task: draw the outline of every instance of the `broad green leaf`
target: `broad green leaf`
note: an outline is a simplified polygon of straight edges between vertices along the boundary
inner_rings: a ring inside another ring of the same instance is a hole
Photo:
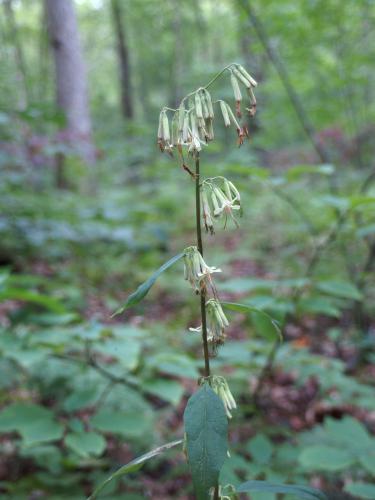
[[[113,315],[114,316],[120,314],[129,308],[139,303],[147,294],[159,276],[166,270],[183,257],[184,253],[182,252],[177,255],[173,257],[165,263],[146,281],[137,288],[137,290],[130,295],[123,306],[118,309]]]
[[[67,434],[64,440],[66,446],[73,450],[78,454],[83,457],[88,457],[91,455],[97,456],[102,454],[106,447],[106,442],[102,435],[94,432],[82,432],[78,433],[71,433]]]
[[[110,338],[104,342],[95,346],[95,350],[106,355],[117,359],[122,368],[127,371],[131,371],[137,368],[141,351],[141,347],[140,343],[137,339],[117,338],[114,339]]]
[[[0,301],[7,300],[18,300],[35,304],[46,308],[54,312],[59,313],[65,313],[65,308],[57,300],[51,297],[34,292],[22,289],[12,288],[7,288],[0,292]]]
[[[372,500],[374,500],[375,496],[375,485],[373,484],[362,482],[354,482],[346,485],[344,490],[357,498],[362,498]]]
[[[242,313],[249,314],[255,313],[260,316],[267,321],[267,325],[271,326],[277,336],[282,340],[282,333],[280,328],[276,320],[272,318],[269,314],[255,307],[248,305],[244,304],[225,302],[221,302],[222,306],[227,309]]]
[[[16,431],[22,436],[25,446],[30,446],[39,443],[60,439],[63,433],[63,426],[55,421],[53,412],[41,406],[31,404],[19,403],[15,403],[3,409],[0,413],[0,432],[7,432]]]
[[[323,314],[329,316],[336,317],[340,317],[340,310],[334,305],[330,302],[328,298],[324,299],[323,297],[309,297],[300,300],[298,304],[298,309],[299,313],[304,313]]]
[[[275,288],[279,284],[277,280],[268,280],[257,278],[235,278],[222,283],[221,288],[225,291],[236,293],[248,292],[256,290],[271,290]]]
[[[362,295],[356,286],[351,283],[342,281],[331,280],[329,281],[321,281],[316,284],[316,288],[322,292],[338,297],[356,300],[362,300]]]
[[[328,436],[336,442],[344,444],[347,448],[358,449],[373,448],[373,439],[368,432],[364,425],[360,422],[352,417],[347,416],[339,421],[331,418],[326,419],[324,427]]]
[[[57,440],[61,438],[63,434],[63,426],[59,423],[55,421],[50,419],[45,419],[47,420],[35,421],[21,429],[18,429],[23,439],[25,446],[30,446],[41,443]]]
[[[92,417],[91,422],[92,427],[100,431],[123,435],[124,437],[133,438],[142,436],[150,430],[150,418],[135,412],[130,413],[116,410],[102,409],[97,414]]]
[[[175,352],[161,352],[155,354],[148,362],[149,366],[161,373],[169,374],[175,376],[177,372],[179,376],[193,379],[197,379],[199,377],[199,373],[196,362],[193,358],[186,355]]]
[[[241,493],[244,492],[259,492],[282,493],[293,495],[297,496],[297,498],[309,500],[328,500],[325,494],[316,489],[305,486],[295,485],[289,485],[277,484],[266,481],[253,481],[249,481],[242,484],[236,490]]]
[[[369,473],[375,477],[375,447],[374,444],[370,452],[365,453],[361,453],[359,457],[359,461],[362,465]]]
[[[299,180],[298,179],[305,174],[311,174],[332,175],[335,169],[333,165],[329,164],[324,164],[322,165],[299,165],[291,167],[286,171],[286,176],[289,181]]]
[[[161,379],[155,379],[155,380],[144,382],[142,386],[145,392],[155,395],[160,398],[171,403],[171,404],[176,405],[180,402],[181,398],[184,393],[184,388],[180,383],[175,380]]]
[[[63,407],[65,411],[72,412],[86,407],[93,406],[97,402],[99,397],[101,393],[100,388],[96,387],[87,387],[74,390],[69,395],[63,402]]]
[[[259,434],[250,440],[248,447],[247,447],[251,454],[253,459],[257,462],[264,464],[268,463],[272,455],[273,451],[273,446],[270,440],[263,434]]]
[[[206,382],[196,393],[192,395],[187,404],[184,414],[184,422],[186,437],[187,454],[195,491],[198,500],[207,500],[209,489],[217,484],[219,474],[221,469],[227,456],[228,444],[227,438],[228,426],[227,418],[222,400],[216,394]]]
[[[346,450],[323,445],[314,445],[304,449],[299,457],[299,461],[304,467],[315,470],[323,470],[336,471],[343,470],[355,463],[355,458]]]
[[[138,471],[142,467],[145,462],[154,457],[184,442],[180,439],[169,443],[159,447],[135,459],[127,464],[123,466],[111,475],[103,482],[98,486],[87,500],[94,500],[103,488],[115,478],[134,472]]]

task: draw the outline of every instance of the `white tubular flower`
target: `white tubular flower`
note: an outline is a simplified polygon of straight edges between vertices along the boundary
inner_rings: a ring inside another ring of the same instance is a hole
[[[217,178],[206,179],[202,184],[202,190],[206,192],[207,202],[211,202],[213,216],[216,218],[224,217],[224,228],[226,227],[228,216],[233,220],[234,224],[238,227],[238,223],[233,214],[233,211],[239,211],[240,216],[242,215],[242,211],[240,195],[234,184],[223,177],[215,177]],[[203,206],[203,218],[206,211]]]
[[[207,288],[206,287],[209,282],[211,285],[211,274],[218,272],[222,270],[215,267],[211,267],[206,264],[203,258],[198,250],[196,246],[192,246],[185,249],[184,254],[184,275],[185,279],[189,281],[196,292],[200,293],[201,289]]]
[[[213,376],[210,381],[211,387],[218,396],[222,399],[226,413],[228,418],[231,419],[232,417],[231,411],[237,408],[237,406],[233,396],[230,390],[227,382],[225,378],[221,376]]]
[[[214,353],[216,351],[217,347],[224,344],[226,336],[225,332],[225,328],[229,326],[229,323],[222,309],[220,302],[216,299],[209,299],[206,303],[207,325],[207,341],[212,345]],[[193,332],[202,333],[202,324],[198,327],[188,329]]]
[[[209,341],[216,345],[220,345],[224,343],[226,335],[225,334],[225,328],[230,325],[222,309],[220,302],[216,299],[211,299],[206,302],[207,321],[208,341]]]
[[[205,186],[201,186],[201,194],[202,210],[202,214],[205,227],[206,231],[208,232],[208,231],[212,234],[214,234],[214,229],[213,222],[211,214],[211,209],[208,200],[207,191],[207,187]]]

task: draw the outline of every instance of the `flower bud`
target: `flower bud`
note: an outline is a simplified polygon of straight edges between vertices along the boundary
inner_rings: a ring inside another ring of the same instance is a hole
[[[250,88],[251,87],[251,83],[250,82],[238,69],[234,68],[233,67],[233,72],[236,77],[244,84],[246,88]]]
[[[208,201],[207,192],[206,188],[201,186],[201,192],[202,210],[202,214],[205,227],[206,231],[210,231],[211,234],[214,234],[214,228],[212,219],[210,206]]]
[[[239,71],[250,83],[253,87],[257,87],[257,83],[255,79],[247,72],[243,66],[239,65],[237,65]]]
[[[178,110],[178,129],[181,134],[182,134],[184,121],[185,120],[186,112],[183,101],[181,103]]]
[[[214,139],[213,121],[212,118],[208,118],[206,121],[206,127],[208,140],[211,141]]]
[[[235,100],[236,102],[240,102],[242,100],[242,96],[241,91],[239,86],[238,81],[235,75],[234,75],[232,71],[230,77],[232,87],[233,89]]]
[[[179,137],[178,117],[178,115],[176,112],[174,116],[173,115],[171,130],[172,128],[172,139],[171,143],[173,146],[177,146],[178,145]]]
[[[201,101],[199,94],[199,92],[196,92],[195,95],[195,111],[197,118],[203,118],[202,104]]]
[[[170,135],[169,122],[168,117],[166,111],[163,111],[162,124],[163,122],[163,140],[167,143],[171,142],[170,141]]]
[[[213,119],[214,118],[214,114],[212,102],[210,93],[205,89],[204,88],[202,92],[204,93],[207,106],[209,114],[209,118]]]
[[[231,124],[228,112],[227,105],[224,101],[220,100],[220,106],[222,114],[224,121],[225,126],[228,127],[231,125]]]
[[[200,94],[201,101],[202,105],[203,116],[206,121],[209,117],[210,117],[208,108],[205,95],[203,91]]]
[[[158,130],[158,134],[157,135],[158,141],[162,141],[163,139],[163,112],[161,112],[159,116]]]
[[[255,96],[251,87],[248,90],[249,95],[251,104],[254,106],[256,106],[256,100]]]
[[[184,121],[183,119],[182,137],[182,141],[184,144],[188,143],[189,137],[189,117],[188,113],[185,112]]]
[[[229,115],[236,127],[237,131],[241,129],[241,128],[232,110],[229,105],[225,103],[228,111]]]

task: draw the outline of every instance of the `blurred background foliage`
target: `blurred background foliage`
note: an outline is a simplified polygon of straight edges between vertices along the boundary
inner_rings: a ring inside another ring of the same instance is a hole
[[[216,72],[232,61],[241,62],[257,79],[258,113],[250,125],[251,141],[238,150],[233,131],[216,125],[216,141],[202,153],[203,175],[226,175],[240,187],[245,213],[239,230],[217,228],[216,238],[206,237],[207,262],[223,269],[219,285],[222,299],[263,309],[282,325],[282,343],[268,318],[254,313],[228,311],[232,320],[228,341],[211,364],[230,376],[232,391],[240,404],[231,424],[231,455],[222,472],[223,485],[249,479],[309,483],[326,491],[330,498],[375,498],[374,301],[375,224],[374,113],[374,2],[370,0],[203,0],[122,0],[78,0],[74,3],[87,73],[95,161],[86,162],[64,132],[67,122],[64,110],[56,105],[53,57],[49,45],[45,5],[39,0],[3,0],[0,4],[0,165],[1,173],[0,196],[0,479],[1,499],[82,499],[112,470],[153,447],[182,436],[181,414],[202,367],[199,338],[187,331],[198,322],[198,305],[182,278],[182,264],[177,264],[161,277],[144,302],[118,319],[110,315],[142,281],[166,260],[194,242],[194,184],[175,158],[164,158],[155,147],[158,112],[165,103],[173,106],[190,90],[209,81]],[[182,451],[173,450],[144,467],[143,472],[115,480],[103,493],[104,499],[193,498]],[[119,52],[115,20],[121,20],[128,65],[124,81],[119,78]],[[233,101],[228,79],[216,84],[212,94]],[[252,500],[277,500],[276,494],[252,494]],[[120,99],[125,84],[128,110]]]

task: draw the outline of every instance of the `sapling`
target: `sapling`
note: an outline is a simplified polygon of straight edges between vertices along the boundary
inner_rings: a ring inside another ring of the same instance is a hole
[[[224,308],[240,311],[254,311],[251,307],[238,304],[222,303],[214,280],[215,274],[223,271],[205,261],[202,234],[203,225],[210,235],[215,235],[215,228],[221,225],[226,228],[229,219],[238,228],[237,215],[242,216],[241,196],[233,181],[221,176],[204,178],[201,172],[200,158],[203,150],[214,138],[214,123],[221,120],[225,127],[235,127],[239,147],[249,135],[247,125],[239,123],[243,115],[243,90],[247,97],[248,107],[244,107],[250,117],[256,113],[256,101],[253,90],[258,83],[240,64],[232,63],[219,72],[208,84],[187,94],[175,110],[164,106],[160,112],[157,139],[160,150],[178,159],[179,163],[195,182],[195,197],[196,241],[163,265],[127,299],[126,303],[115,314],[139,303],[146,295],[160,274],[182,258],[184,265],[184,277],[190,284],[200,303],[200,325],[189,330],[201,335],[204,366],[202,375],[198,381],[198,390],[189,398],[184,414],[184,438],[162,446],[142,456],[119,469],[95,490],[90,499],[95,498],[101,489],[113,478],[138,469],[146,460],[182,443],[191,472],[195,495],[198,500],[214,499],[231,500],[239,498],[239,492],[266,491],[294,494],[307,499],[325,499],[324,495],[316,490],[304,486],[280,485],[262,481],[249,481],[236,488],[232,485],[219,485],[219,477],[224,461],[230,457],[227,438],[228,422],[237,406],[227,380],[221,375],[211,373],[210,359],[226,341],[229,323]],[[221,99],[213,99],[211,88],[218,78],[228,73],[234,96],[234,111],[229,103]]]

